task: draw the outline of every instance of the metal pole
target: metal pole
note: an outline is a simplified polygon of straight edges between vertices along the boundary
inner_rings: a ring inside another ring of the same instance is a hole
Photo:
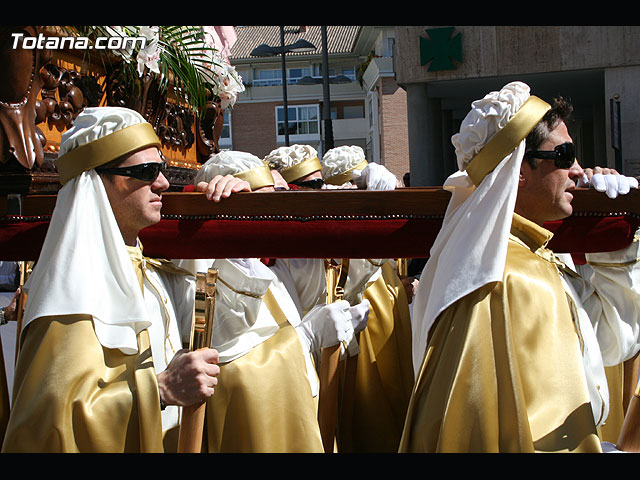
[[[330,101],[329,73],[327,39],[327,26],[321,26],[322,46],[323,81],[323,115],[325,130],[325,140],[323,153],[333,148],[334,144],[331,115]]]
[[[615,169],[621,174],[623,174],[622,150],[621,131],[621,121],[620,102],[620,98],[617,93],[610,101],[611,127],[611,141],[615,156]]]
[[[284,30],[284,26],[280,26],[281,52],[282,77],[283,95],[284,121],[284,127],[285,145],[289,147],[288,113],[287,88],[286,67],[285,52],[285,48],[284,38],[285,34]]]

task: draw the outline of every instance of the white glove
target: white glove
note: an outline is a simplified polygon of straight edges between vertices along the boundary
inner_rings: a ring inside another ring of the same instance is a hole
[[[580,187],[584,187],[588,186],[600,192],[605,192],[609,198],[615,198],[619,195],[623,195],[628,194],[631,188],[638,188],[638,180],[634,177],[627,177],[623,175],[613,174],[608,174],[596,173],[589,179],[586,174],[579,180],[577,186]]]
[[[395,189],[398,183],[397,178],[383,166],[370,161],[364,169],[358,172],[354,170],[352,173],[352,177],[358,188],[370,190],[375,190],[379,191],[384,190],[391,190]]]
[[[369,301],[365,300],[352,308],[347,301],[343,300],[333,303],[314,307],[302,320],[301,324],[295,328],[310,353],[318,352],[322,349],[340,344],[342,357],[348,349],[351,354],[354,348],[349,345],[355,341],[355,333],[362,331],[366,327],[369,311]]]
[[[351,183],[351,182],[347,182],[341,185],[324,184],[322,188],[331,190],[336,189],[357,189],[357,185]]]

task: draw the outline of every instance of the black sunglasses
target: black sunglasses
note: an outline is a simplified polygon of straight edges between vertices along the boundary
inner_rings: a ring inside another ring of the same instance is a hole
[[[554,160],[554,163],[557,168],[567,169],[571,167],[576,160],[575,147],[573,143],[568,142],[557,146],[553,151],[531,151],[525,152],[525,157],[530,157],[544,159],[550,159]]]
[[[154,182],[161,173],[165,174],[167,170],[167,163],[163,161],[161,162],[150,162],[128,167],[110,168],[96,168],[96,172],[101,173],[131,177],[147,182]]]
[[[312,189],[321,189],[324,184],[324,180],[322,178],[318,178],[316,179],[304,181],[297,181],[291,182],[294,184],[300,187]]]

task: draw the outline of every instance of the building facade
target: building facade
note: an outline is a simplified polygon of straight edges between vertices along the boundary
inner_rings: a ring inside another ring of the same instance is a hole
[[[445,178],[457,169],[453,148],[450,139],[469,110],[471,102],[513,80],[521,80],[530,86],[533,94],[551,102],[554,97],[561,96],[570,99],[574,106],[574,120],[568,129],[576,144],[579,160],[583,166],[607,166],[616,168],[626,175],[640,176],[640,27],[633,26],[466,26],[446,27],[424,26],[395,26],[395,42],[394,69],[397,83],[406,91],[411,185],[441,185]]]
[[[395,83],[393,61],[395,28],[391,26],[328,26],[326,35],[328,64],[330,109],[333,146],[356,145],[362,147],[368,160],[382,164],[399,177],[409,171],[409,151],[406,92]],[[277,51],[281,47],[280,26],[237,26],[236,30],[238,38],[232,48],[229,60],[241,76],[245,87],[232,110],[227,111],[224,132],[220,139],[220,148],[246,151],[262,158],[276,148],[285,144],[282,72],[282,54],[265,57],[252,55],[256,47],[265,44]],[[315,49],[304,53],[288,52],[285,57],[289,144],[307,144],[315,147],[321,157],[327,149],[325,130],[327,123],[323,118],[325,92],[323,85],[323,56],[321,26],[284,27],[284,46],[292,45],[300,38],[312,43]]]

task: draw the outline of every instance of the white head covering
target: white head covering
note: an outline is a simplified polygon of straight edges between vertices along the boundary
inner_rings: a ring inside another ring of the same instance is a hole
[[[125,355],[138,352],[136,334],[150,324],[140,285],[112,210],[101,179],[93,168],[125,154],[153,144],[160,146],[160,141],[149,134],[150,125],[137,112],[117,107],[87,108],[77,117],[72,128],[63,134],[59,158],[66,181],[58,193],[56,204],[39,259],[25,286],[28,296],[24,317],[24,326],[39,317],[54,315],[87,314],[93,317],[97,338],[104,347],[120,349]],[[96,153],[87,159],[90,152]]]
[[[279,147],[268,154],[264,159],[265,162],[278,170],[286,181],[290,183],[311,174],[315,172],[321,171],[322,167],[316,149],[309,145],[294,144],[290,146]]]
[[[72,128],[63,133],[56,166],[60,177],[60,182],[64,185],[67,181],[83,172],[107,163],[120,157],[151,146],[161,147],[161,143],[151,125],[137,112],[126,108],[114,107],[95,107],[85,109],[74,121]]]
[[[525,147],[525,138],[550,107],[539,99],[531,96],[529,86],[520,82],[514,82],[473,102],[471,110],[462,123],[460,132],[452,137],[460,170],[445,180],[444,188],[453,192],[442,226],[433,246],[419,284],[413,306],[413,351],[414,371],[419,373],[426,347],[428,332],[438,315],[457,300],[488,283],[502,280],[509,236],[517,192],[518,178]]]
[[[325,153],[322,159],[322,175],[325,183],[333,185],[340,185],[352,181],[352,173],[363,170],[368,164],[363,149],[358,146],[340,146],[329,150]]]
[[[199,171],[194,180],[195,184],[204,181],[209,182],[217,175],[231,175],[240,178],[249,182],[252,190],[256,190],[266,186],[274,186],[274,181],[268,165],[264,163],[261,159],[251,153],[239,151],[222,151],[211,156]]]

